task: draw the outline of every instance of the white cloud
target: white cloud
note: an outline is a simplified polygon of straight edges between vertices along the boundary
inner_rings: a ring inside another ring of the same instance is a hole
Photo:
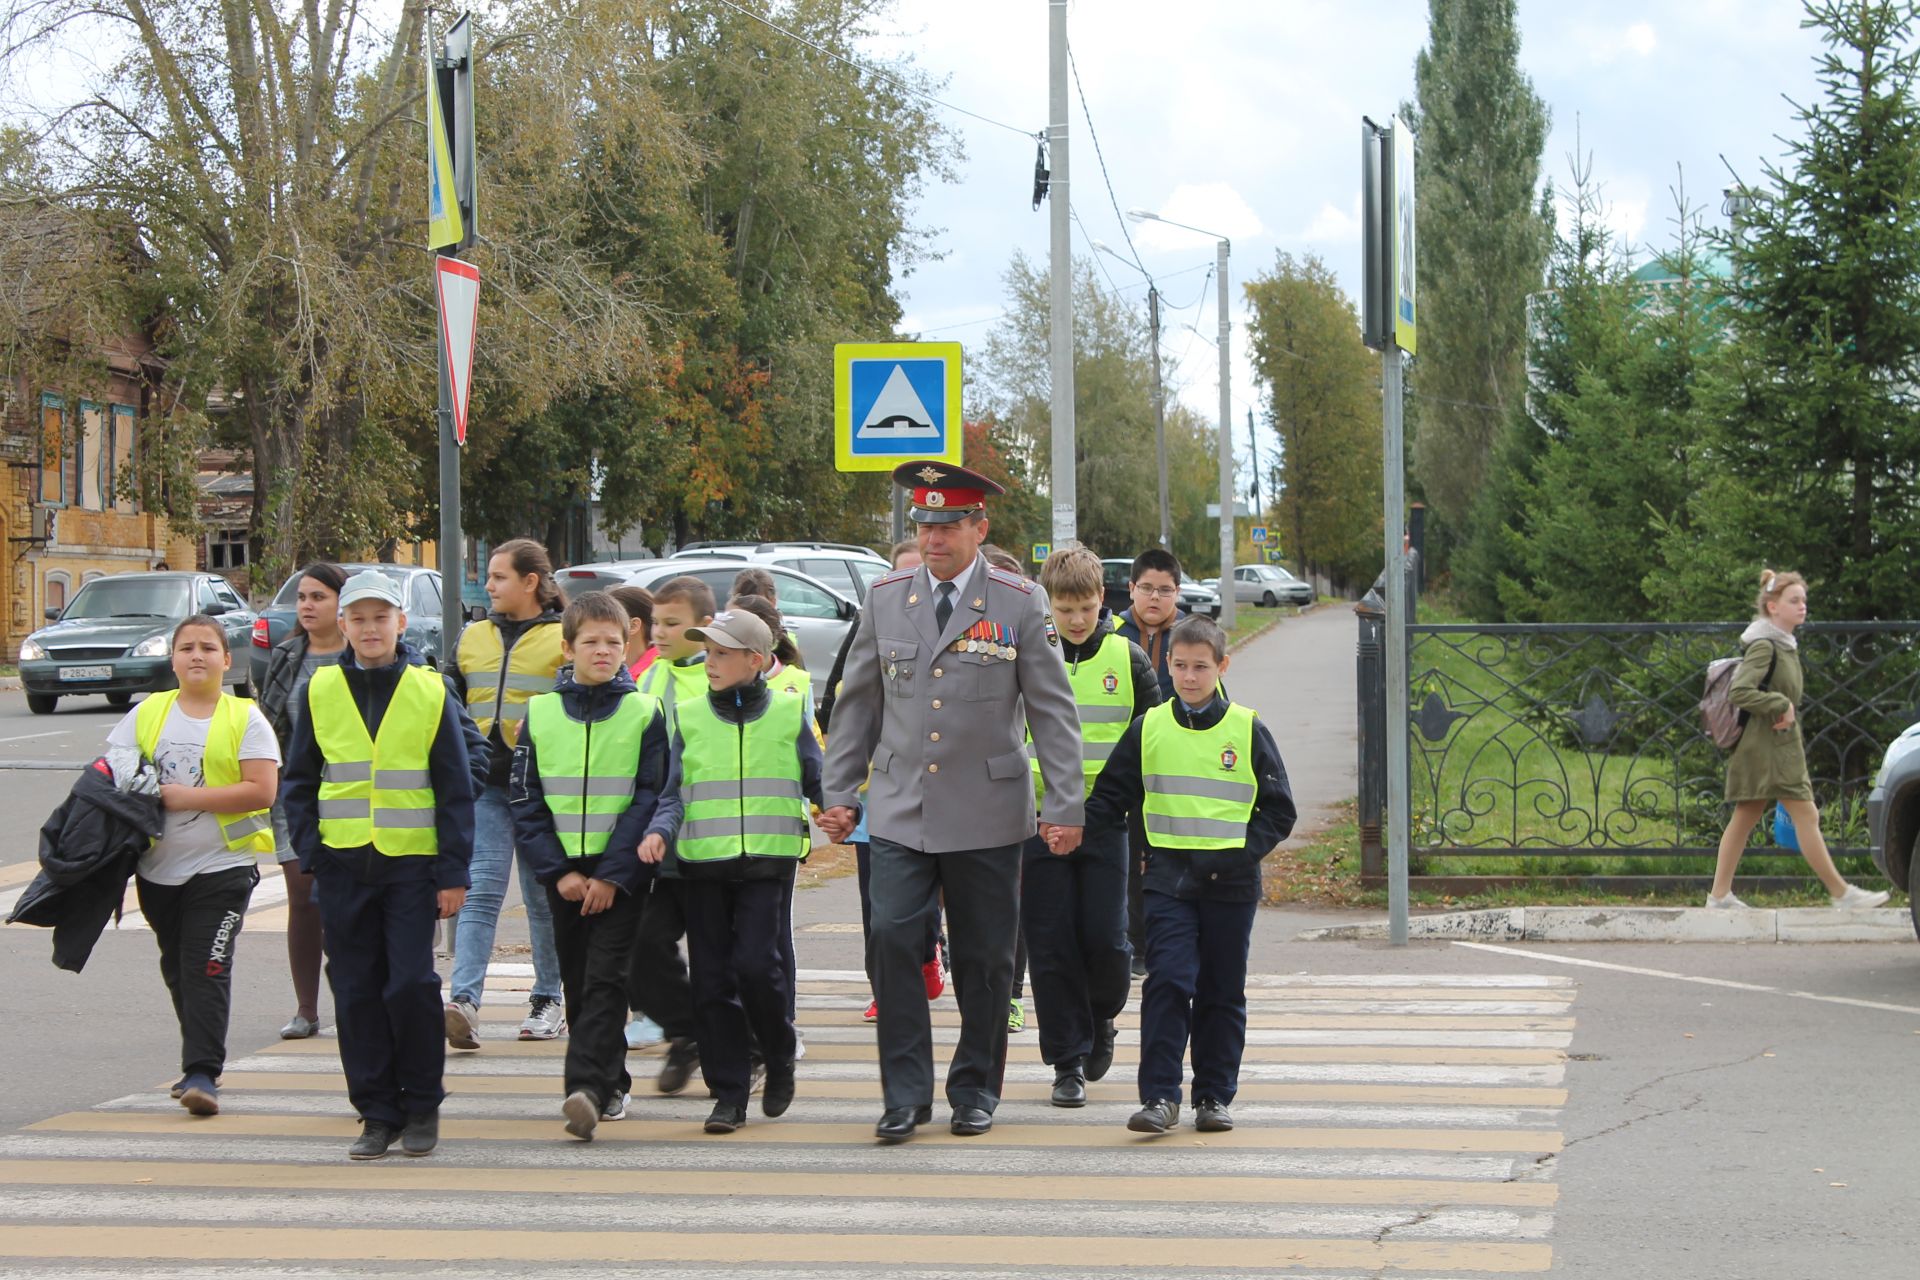
[[[1576,36],[1584,44],[1590,61],[1599,65],[1612,64],[1628,54],[1643,59],[1650,57],[1659,46],[1659,37],[1652,24],[1644,20],[1632,23],[1623,28],[1603,28],[1584,25],[1576,29]]]
[[[1133,233],[1136,243],[1148,251],[1195,248],[1210,243],[1221,236],[1234,240],[1244,240],[1259,235],[1264,229],[1259,217],[1232,184],[1223,182],[1181,183],[1154,211],[1168,222],[1140,222]],[[1210,234],[1202,234],[1174,226],[1169,221],[1203,229]]]
[[[1325,202],[1306,228],[1294,238],[1302,241],[1321,243],[1329,242],[1348,243],[1357,240],[1361,232],[1361,196],[1356,192],[1350,212],[1343,211],[1330,201]]]
[[[1650,56],[1658,45],[1658,39],[1654,29],[1650,23],[1642,21],[1629,26],[1624,33],[1624,41],[1626,48],[1641,57]]]

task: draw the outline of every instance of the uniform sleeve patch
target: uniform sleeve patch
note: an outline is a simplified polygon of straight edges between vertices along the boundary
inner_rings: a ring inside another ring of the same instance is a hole
[[[1049,612],[1044,618],[1044,630],[1049,646],[1059,647],[1059,639],[1057,630],[1052,616]]]

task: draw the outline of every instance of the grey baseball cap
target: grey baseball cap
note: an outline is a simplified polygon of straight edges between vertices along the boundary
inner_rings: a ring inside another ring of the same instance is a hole
[[[339,608],[344,611],[347,606],[362,600],[379,600],[404,611],[404,600],[400,584],[388,575],[376,570],[365,570],[349,578],[343,586],[339,598]]]
[[[773,638],[769,629],[761,619],[743,610],[728,610],[715,615],[707,625],[686,630],[685,635],[689,640],[715,644],[727,648],[755,651],[771,659],[773,644]]]

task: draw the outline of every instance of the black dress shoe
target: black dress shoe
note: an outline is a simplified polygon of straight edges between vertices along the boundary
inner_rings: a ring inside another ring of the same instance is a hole
[[[424,1156],[436,1149],[438,1138],[438,1112],[410,1116],[400,1135],[400,1141],[404,1154],[411,1156]]]
[[[1209,1098],[1202,1098],[1195,1101],[1195,1128],[1202,1132],[1223,1132],[1230,1131],[1235,1127],[1228,1105]]]
[[[1158,1135],[1166,1133],[1177,1125],[1180,1105],[1177,1101],[1162,1099],[1147,1102],[1128,1120],[1127,1127],[1130,1132]]]
[[[762,1093],[762,1113],[769,1118],[777,1118],[786,1112],[794,1099],[796,1088],[794,1064],[788,1062],[783,1068],[769,1064]]]
[[[717,1101],[710,1114],[704,1123],[704,1131],[709,1134],[731,1134],[746,1124],[745,1107]]]
[[[1096,1082],[1102,1079],[1111,1067],[1114,1058],[1117,1040],[1117,1030],[1114,1020],[1106,1019],[1096,1030],[1091,1053],[1085,1061],[1085,1080]]]
[[[887,1109],[875,1129],[876,1137],[891,1143],[903,1142],[912,1137],[918,1125],[929,1123],[933,1117],[931,1104],[924,1104],[917,1107],[896,1107]]]
[[[383,1158],[398,1135],[398,1130],[380,1121],[365,1119],[361,1135],[351,1144],[348,1154],[351,1159],[364,1161]]]
[[[992,1114],[982,1108],[967,1106],[957,1106],[954,1110],[950,1126],[951,1133],[957,1136],[980,1136],[988,1132],[992,1126]]]
[[[1087,1100],[1086,1083],[1079,1061],[1075,1060],[1057,1066],[1050,1102],[1054,1107],[1077,1108],[1084,1106]]]

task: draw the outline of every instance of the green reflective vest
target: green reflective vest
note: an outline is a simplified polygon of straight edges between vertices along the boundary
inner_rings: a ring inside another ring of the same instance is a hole
[[[676,845],[676,855],[685,862],[715,862],[744,856],[801,859],[810,851],[807,803],[803,791],[798,739],[806,719],[800,700],[777,693],[759,718],[741,725],[722,720],[705,696],[680,700],[673,714],[681,741],[681,793],[685,810]]]
[[[1092,657],[1067,664],[1081,728],[1085,795],[1090,795],[1099,773],[1133,718],[1134,692],[1128,640],[1110,631]],[[1038,756],[1032,759],[1036,800],[1045,794]]]
[[[318,797],[319,836],[325,847],[351,849],[369,845],[388,856],[421,856],[437,854],[436,803],[430,777],[430,754],[442,719],[446,690],[442,678],[426,667],[404,666],[375,738],[370,735],[340,666],[325,666],[316,671],[307,687],[308,713],[324,763]]]
[[[222,692],[212,718],[203,755],[202,772],[206,787],[232,786],[244,781],[238,755],[254,703]],[[233,852],[271,853],[275,848],[270,808],[248,812],[215,814],[227,848]],[[148,696],[140,705],[135,718],[136,741],[143,757],[152,762],[165,720],[177,702],[180,692],[176,689]]]
[[[704,661],[673,662],[662,657],[658,659],[643,672],[639,684],[640,692],[656,698],[669,716],[679,701],[704,701],[708,688]]]
[[[1186,728],[1175,719],[1172,700],[1147,711],[1142,724],[1143,823],[1150,843],[1157,848],[1202,850],[1244,847],[1257,792],[1253,763],[1254,712],[1232,703],[1216,726],[1202,731]]]
[[[617,820],[631,805],[645,731],[661,715],[657,699],[636,693],[622,698],[613,715],[599,721],[582,722],[569,715],[561,693],[538,694],[528,705],[527,729],[535,750],[545,802],[551,812],[562,849],[568,858],[594,857],[604,853]]]

